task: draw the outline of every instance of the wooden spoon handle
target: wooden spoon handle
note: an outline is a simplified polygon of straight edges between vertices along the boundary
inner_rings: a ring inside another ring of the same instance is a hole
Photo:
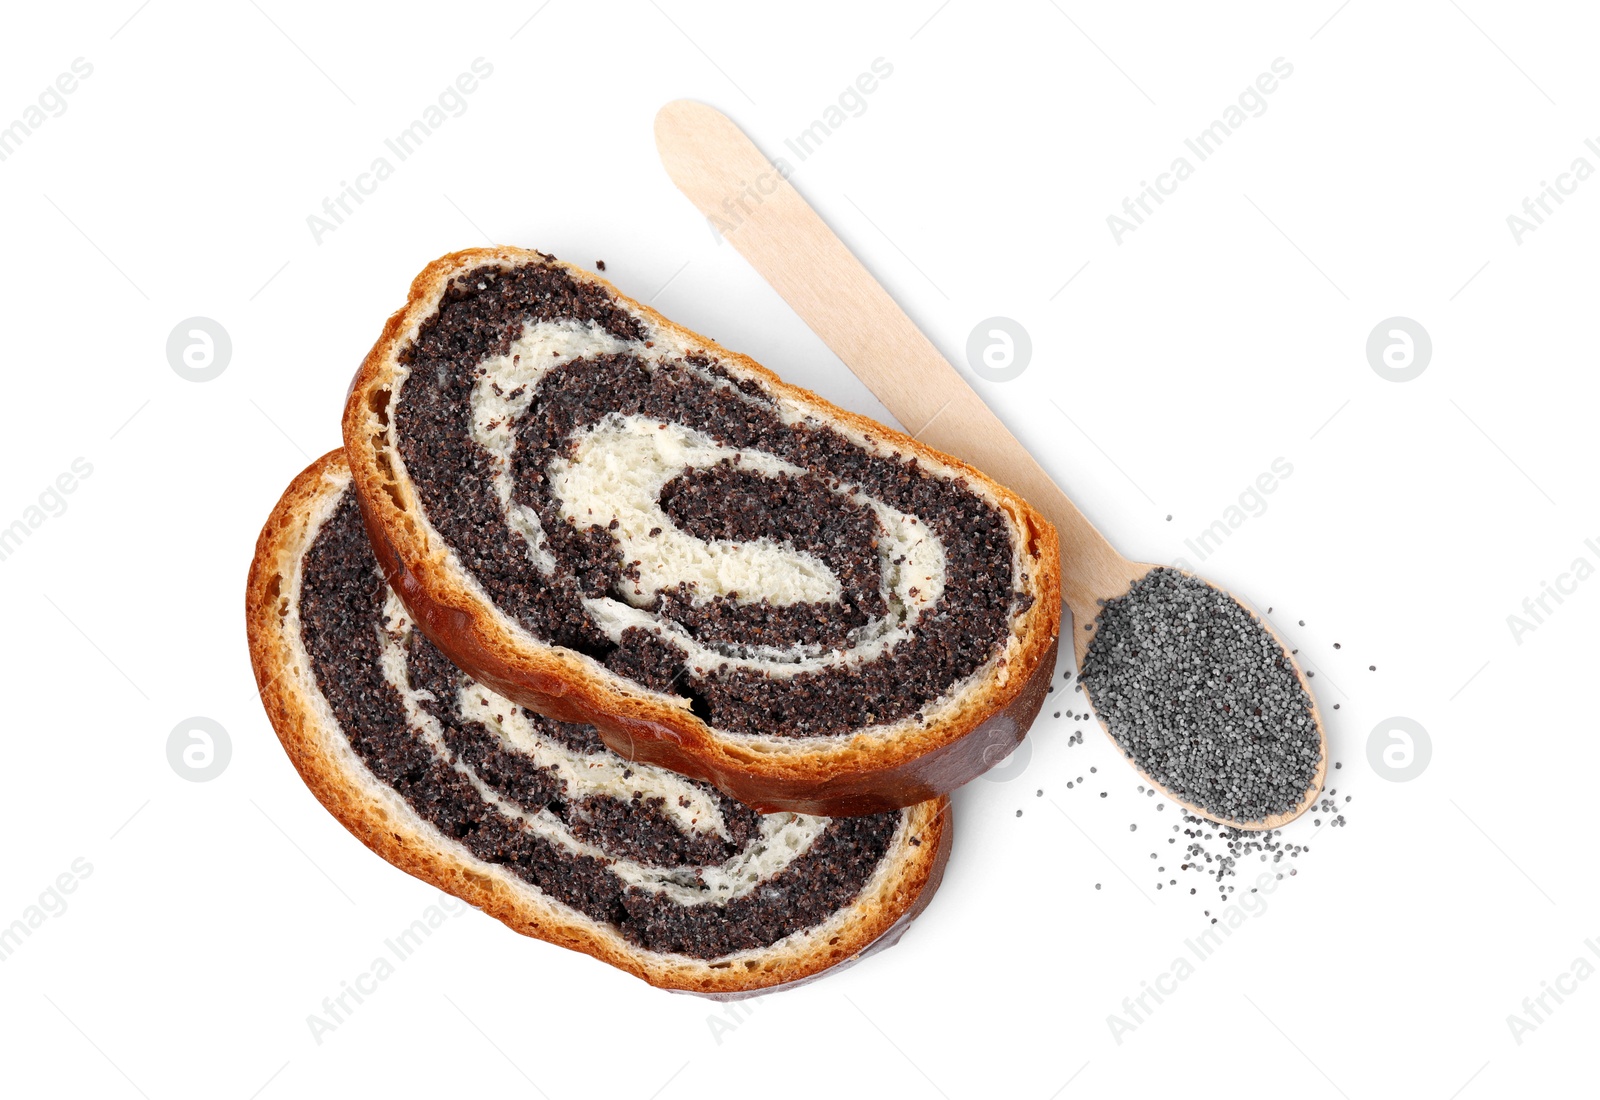
[[[731,120],[711,107],[683,99],[663,106],[654,123],[658,150],[671,179],[915,438],[973,465],[1024,496],[1056,526],[1060,538],[1064,598],[1076,618],[1094,618],[1095,598],[1117,593],[1146,568],[1129,563],[1103,537],[811,207]]]

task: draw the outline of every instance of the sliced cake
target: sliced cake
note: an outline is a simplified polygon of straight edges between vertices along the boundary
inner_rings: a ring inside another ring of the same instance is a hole
[[[1025,733],[1046,694],[1060,625],[1059,566],[1055,530],[1025,502],[969,467],[882,425],[840,409],[622,295],[604,280],[538,252],[496,247],[450,254],[426,268],[359,371],[345,412],[344,433],[356,489],[383,569],[420,627],[452,661],[509,698],[562,721],[592,723],[619,754],[700,778],[758,809],[848,815],[902,808],[949,791],[1004,758]]]
[[[656,766],[626,761],[606,748],[593,729],[533,714],[457,669],[421,634],[380,573],[361,522],[343,453],[336,451],[313,463],[287,490],[260,535],[247,587],[250,651],[264,704],[291,761],[319,800],[364,844],[395,865],[485,910],[517,931],[590,954],[656,985],[711,994],[740,994],[801,981],[893,941],[934,894],[950,846],[948,803],[941,799],[878,815],[838,819],[783,813],[762,816],[706,784]]]

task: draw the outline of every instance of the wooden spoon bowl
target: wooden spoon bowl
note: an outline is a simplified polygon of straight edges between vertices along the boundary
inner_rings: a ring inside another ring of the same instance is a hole
[[[1100,544],[1102,559],[1092,571],[1078,566],[1070,572],[1076,584],[1067,580],[1068,552],[1063,545],[1063,592],[1072,619],[1073,651],[1076,667],[1081,670],[1089,647],[1098,630],[1100,603],[1126,595],[1131,585],[1161,566],[1131,561],[1119,555],[1073,506],[1088,534]],[[1254,831],[1275,829],[1299,817],[1314,805],[1325,788],[1328,759],[1326,731],[1321,712],[1305,674],[1291,652],[1291,648],[1270,622],[1247,602],[1225,589],[1219,589],[1250,612],[1280,647],[1309,699],[1319,739],[1319,760],[1311,783],[1295,807],[1257,820],[1229,819],[1177,795],[1151,777],[1118,743],[1118,752],[1148,783],[1190,813],[1237,829]],[[1106,736],[1117,744],[1108,727],[1093,704],[1089,687],[1080,680],[1085,698]],[[1034,502],[1056,524],[1064,545],[1068,535],[1052,508]],[[1188,571],[1176,570],[1214,587],[1219,587]]]

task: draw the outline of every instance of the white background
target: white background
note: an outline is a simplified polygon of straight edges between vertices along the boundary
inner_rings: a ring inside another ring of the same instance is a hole
[[[396,4],[357,9],[294,0],[12,6],[0,50],[0,123],[19,116],[79,56],[94,72],[0,167],[6,395],[0,526],[18,519],[79,456],[94,470],[0,567],[7,718],[0,925],[17,918],[80,856],[93,870],[0,967],[0,1087],[17,1094],[178,1097],[380,1094],[1083,1097],[1132,1094],[1477,1097],[1590,1090],[1600,981],[1586,980],[1518,1043],[1507,1020],[1600,940],[1588,798],[1599,761],[1590,702],[1600,582],[1586,581],[1518,644],[1506,617],[1594,549],[1595,251],[1600,182],[1586,182],[1519,244],[1505,219],[1600,137],[1595,15],[1581,6],[1435,2],[1091,6],[1076,0],[899,4]],[[348,378],[416,271],[441,252],[492,241],[538,247],[585,265],[602,258],[621,289],[843,404],[883,416],[869,395],[672,187],[657,162],[650,123],[662,102],[688,96],[722,107],[776,154],[880,56],[894,72],[796,171],[794,181],[953,360],[980,319],[1010,316],[1031,332],[1034,358],[1019,379],[979,391],[1116,544],[1132,557],[1189,564],[1267,607],[1319,673],[1349,827],[1321,831],[1291,880],[1119,1043],[1107,1023],[1207,927],[1195,876],[1158,893],[1147,850],[1168,825],[1099,733],[1045,709],[1020,776],[960,791],[956,848],[941,893],[901,945],[846,972],[740,1010],[655,991],[590,959],[519,937],[474,910],[451,920],[320,1045],[306,1023],[437,896],[365,850],[318,805],[288,766],[254,694],[240,611],[258,526],[291,476],[333,445]],[[1143,226],[1117,243],[1105,220],[1281,56],[1294,74]],[[455,116],[319,244],[305,221],[479,56],[495,69]],[[1401,314],[1427,327],[1434,358],[1415,382],[1379,378],[1363,350],[1376,323]],[[1399,714],[1430,731],[1434,756],[1419,779],[1391,784],[1366,763],[1369,732]],[[196,314],[226,327],[234,353],[220,378],[197,385],[168,367],[168,332]],[[194,714],[223,724],[233,756],[219,779],[193,784],[168,766],[168,732]],[[1281,456],[1294,474],[1203,564],[1184,547]]]

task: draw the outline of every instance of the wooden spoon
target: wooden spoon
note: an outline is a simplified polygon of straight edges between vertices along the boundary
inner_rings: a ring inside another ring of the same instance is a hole
[[[658,151],[671,179],[915,438],[967,462],[1017,491],[1056,525],[1060,538],[1063,594],[1074,621],[1074,654],[1080,669],[1095,627],[1101,601],[1126,594],[1131,583],[1158,566],[1127,560],[1104,538],[786,179],[731,120],[713,108],[685,99],[664,105],[654,121]],[[1302,670],[1289,658],[1312,703],[1322,755],[1312,785],[1295,808],[1257,821],[1228,820],[1173,795],[1135,766],[1150,784],[1193,813],[1245,830],[1273,829],[1295,818],[1313,805],[1324,786],[1328,756],[1325,726]],[[1289,657],[1289,647],[1264,618],[1258,616]]]

